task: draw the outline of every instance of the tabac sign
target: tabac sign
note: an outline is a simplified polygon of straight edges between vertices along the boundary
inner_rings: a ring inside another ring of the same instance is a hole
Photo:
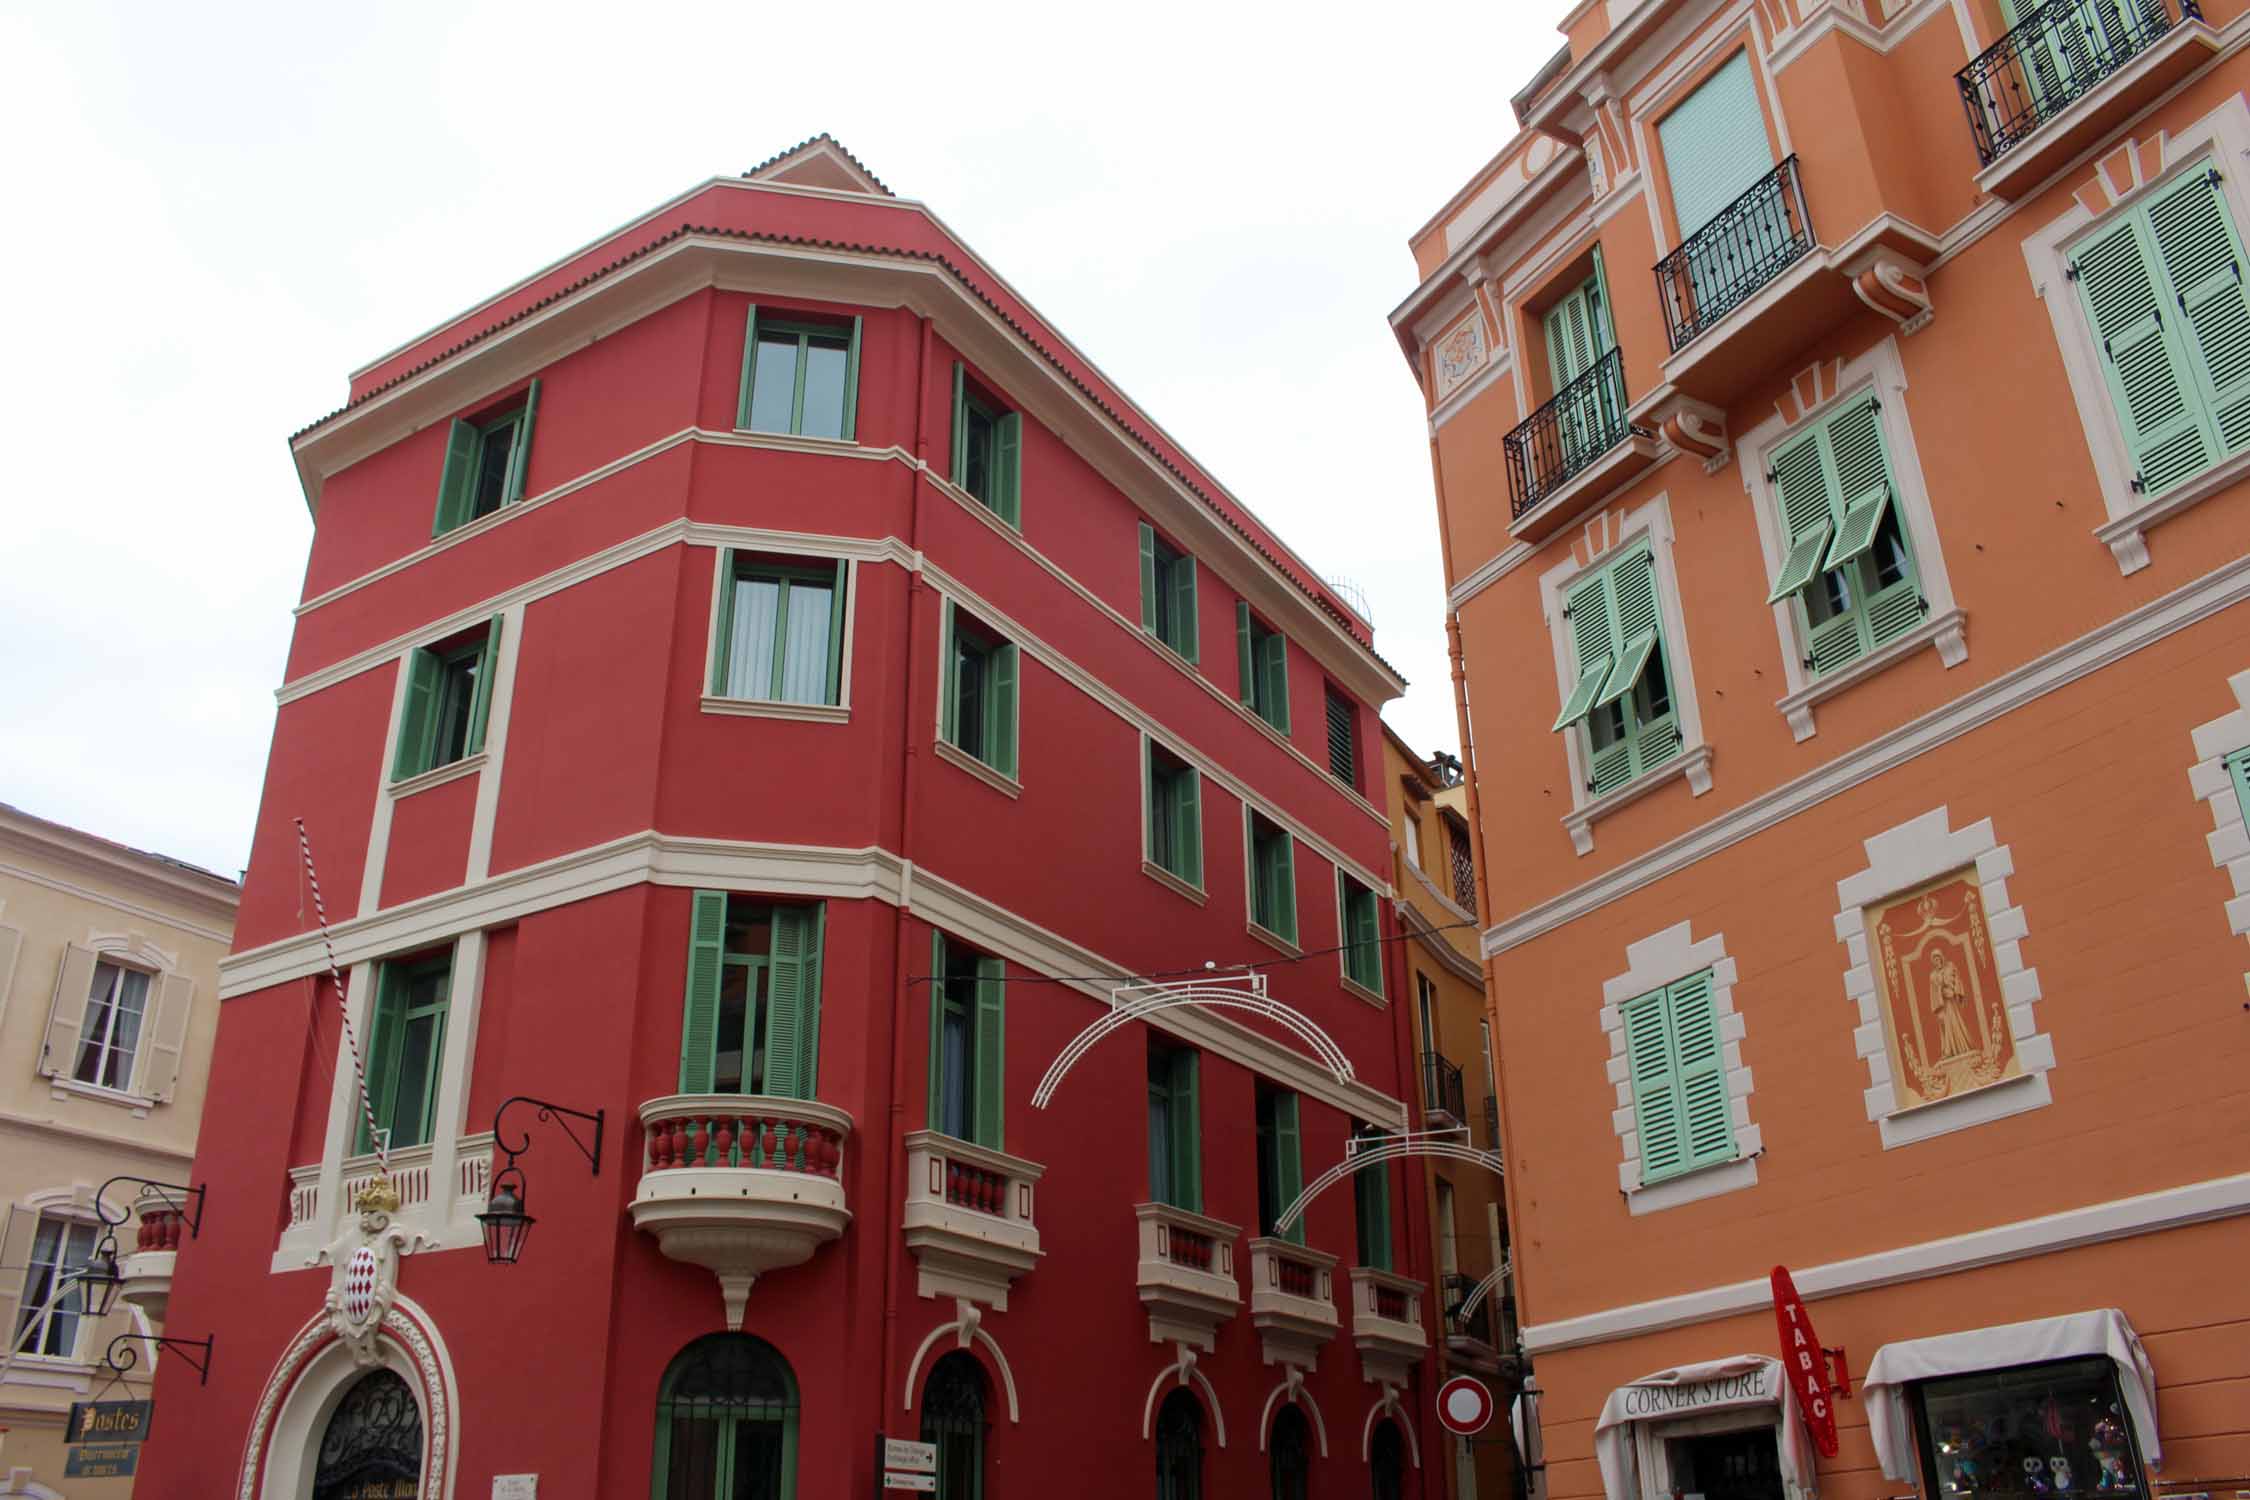
[[[1810,1436],[1823,1457],[1835,1457],[1838,1452],[1837,1430],[1828,1377],[1827,1359],[1788,1270],[1777,1265],[1772,1272],[1772,1289],[1781,1346],[1781,1362]]]

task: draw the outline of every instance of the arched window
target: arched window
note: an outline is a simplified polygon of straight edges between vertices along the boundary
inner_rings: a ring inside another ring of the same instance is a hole
[[[1403,1437],[1396,1423],[1387,1417],[1376,1426],[1372,1439],[1370,1453],[1374,1500],[1403,1500],[1405,1455]]]
[[[658,1403],[654,1463],[657,1500],[790,1500],[794,1497],[799,1402],[797,1388],[785,1359],[765,1341],[743,1334],[713,1334],[692,1342],[677,1356],[665,1374]]]
[[[423,1428],[419,1403],[403,1378],[385,1368],[365,1376],[348,1389],[330,1417],[320,1445],[312,1490],[313,1500],[343,1500],[347,1497],[380,1493],[409,1498],[419,1493],[423,1450]]]
[[[1157,1456],[1157,1500],[1202,1500],[1202,1409],[1190,1391],[1176,1388],[1167,1396],[1158,1413],[1155,1429]]]
[[[984,1453],[986,1432],[984,1372],[974,1357],[963,1350],[946,1354],[933,1366],[925,1387],[921,1411],[920,1439],[937,1445],[937,1500],[983,1500]]]
[[[1275,1416],[1268,1441],[1271,1494],[1274,1500],[1305,1500],[1308,1494],[1311,1442],[1309,1424],[1301,1409],[1294,1402],[1284,1403]]]

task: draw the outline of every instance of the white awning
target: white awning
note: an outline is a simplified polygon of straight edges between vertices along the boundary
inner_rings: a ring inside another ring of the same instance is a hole
[[[1878,1459],[1887,1477],[1908,1482],[1918,1477],[1917,1449],[1906,1388],[1912,1382],[2075,1358],[2102,1357],[2114,1362],[2128,1415],[2148,1468],[2161,1467],[2161,1449],[2155,1414],[2156,1379],[2151,1362],[2123,1313],[2113,1307],[1883,1345],[1869,1364],[1861,1390]]]
[[[1641,1500],[1641,1485],[1632,1423],[1663,1420],[1738,1407],[1765,1405],[1778,1407],[1779,1467],[1787,1500],[1799,1500],[1816,1492],[1814,1457],[1791,1386],[1778,1360],[1767,1356],[1743,1355],[1660,1371],[1613,1390],[1598,1418],[1595,1433],[1596,1456],[1608,1500]]]

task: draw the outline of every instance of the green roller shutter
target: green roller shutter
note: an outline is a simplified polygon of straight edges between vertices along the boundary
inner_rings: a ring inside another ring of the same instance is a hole
[[[1275,1173],[1277,1211],[1284,1211],[1297,1199],[1303,1188],[1299,1118],[1300,1108],[1298,1094],[1277,1093],[1273,1098]],[[1304,1223],[1302,1216],[1282,1238],[1302,1246],[1307,1241]]]
[[[465,421],[456,418],[450,426],[439,495],[437,500],[432,535],[440,535],[464,524],[468,518],[472,485],[480,443],[478,428]]]
[[[1170,1054],[1171,1125],[1173,1205],[1199,1214],[1203,1208],[1200,1163],[1199,1054],[1182,1048]]]
[[[1004,964],[1000,958],[986,956],[977,960],[974,1073],[974,1107],[976,1143],[994,1150],[1004,1150],[1005,1045]]]
[[[1924,615],[1918,577],[1902,526],[1897,533],[1904,564],[1898,577],[1885,584],[1871,554],[1896,503],[1878,400],[1854,398],[1774,453],[1768,473],[1789,545],[1767,600],[1770,604],[1794,597],[1804,627],[1809,669],[1817,676],[1847,665],[1916,626]],[[1843,579],[1819,582],[1842,569]]]
[[[1659,133],[1679,235],[1683,242],[1773,169],[1774,161],[1757,94],[1747,50],[1738,53],[1660,121]]]
[[[404,665],[407,676],[406,695],[394,757],[393,780],[401,780],[426,770],[427,742],[435,709],[438,683],[442,674],[442,664],[433,652],[426,649],[413,649],[408,652]]]
[[[1180,860],[1180,867],[1174,872],[1199,889],[1202,884],[1202,842],[1200,824],[1200,774],[1191,767],[1184,767],[1175,777],[1173,783],[1177,790],[1172,805],[1174,848]]]
[[[1155,535],[1152,527],[1143,521],[1139,526],[1139,551],[1141,622],[1143,629],[1155,633],[1158,623],[1158,588]]]
[[[511,449],[503,496],[503,503],[514,503],[523,500],[526,491],[528,463],[540,398],[541,382],[535,378],[529,384],[521,417],[515,424],[511,438]]]
[[[724,696],[728,689],[732,643],[732,627],[736,588],[736,554],[733,549],[721,549],[717,587],[715,640],[712,656],[712,670],[709,691],[714,696]]]
[[[727,896],[723,891],[698,890],[692,894],[691,933],[687,970],[679,1087],[682,1094],[708,1094],[714,1088],[720,991],[724,968]]]
[[[498,665],[504,616],[496,615],[491,618],[477,667],[471,716],[463,755],[474,755],[483,750]]]

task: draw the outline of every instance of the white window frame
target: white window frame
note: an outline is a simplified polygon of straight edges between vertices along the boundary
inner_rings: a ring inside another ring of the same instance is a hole
[[[81,1097],[128,1108],[135,1118],[145,1118],[150,1109],[162,1102],[142,1090],[147,1070],[150,1046],[165,983],[180,974],[179,954],[159,947],[137,932],[89,931],[83,946],[95,960],[96,972],[102,962],[148,974],[149,988],[131,1070],[123,1088],[87,1082],[76,1077],[77,1058],[84,1045],[86,1021],[91,1018],[92,994],[86,997],[87,1009],[66,1065],[47,1080],[52,1098]],[[182,1002],[192,1006],[192,994]]]
[[[99,1248],[104,1227],[84,1189],[74,1189],[32,1194],[15,1205],[16,1211],[34,1216],[33,1242],[35,1246],[38,1226],[49,1220],[93,1230],[93,1248]],[[12,1355],[17,1363],[47,1367],[89,1367],[93,1362],[82,1357],[90,1326],[102,1321],[83,1311],[73,1315],[78,1319],[71,1350],[57,1355],[28,1350]],[[17,1321],[29,1307],[30,1261],[1,1273],[17,1276],[19,1301],[10,1314],[11,1322],[0,1339],[0,1358],[5,1358],[16,1349]],[[45,1331],[42,1323],[41,1342]]]
[[[1606,1073],[1616,1095],[1611,1124],[1621,1143],[1619,1183],[1631,1215],[1640,1216],[1756,1185],[1758,1156],[1762,1153],[1762,1129],[1751,1121],[1749,1106],[1755,1079],[1740,1050],[1747,1024],[1731,998],[1737,975],[1736,960],[1726,955],[1724,933],[1695,940],[1689,922],[1682,922],[1628,945],[1626,971],[1604,982],[1599,1021],[1610,1045]],[[1733,1161],[1713,1163],[1644,1186],[1641,1179],[1639,1127],[1633,1093],[1623,1008],[1629,1001],[1707,969],[1712,973],[1712,1002],[1719,1028],[1737,1155]]]
[[[1206,904],[1209,875],[1209,845],[1206,837],[1207,815],[1203,793],[1211,782],[1198,761],[1179,747],[1145,731],[1138,733],[1139,747],[1136,768],[1138,801],[1140,812],[1140,831],[1137,857],[1143,874],[1197,904]],[[1198,865],[1204,884],[1191,883],[1149,858],[1152,817],[1152,746],[1161,748],[1197,778],[1197,817]]]
[[[2231,933],[2250,937],[2250,830],[2233,778],[2225,763],[2229,756],[2250,748],[2250,669],[2230,676],[2227,683],[2238,705],[2236,710],[2196,727],[2191,738],[2196,758],[2188,776],[2193,794],[2209,806],[2215,828],[2205,839],[2213,865],[2230,876],[2233,895],[2224,905],[2224,915]]]
[[[1344,880],[1349,879],[1367,891],[1376,903],[1378,929],[1375,940],[1378,981],[1384,977],[1384,944],[1380,926],[1382,890],[1339,867],[1334,867],[1330,883],[1336,919],[1338,978],[1343,990],[1378,1008],[1388,1009],[1387,992],[1368,988],[1353,978],[1349,972],[1350,940],[1349,923],[1344,900]],[[1302,931],[1302,917],[1300,911],[1300,935]]]
[[[1301,884],[1296,877],[1296,858],[1299,842],[1289,828],[1270,810],[1245,800],[1242,804],[1244,835],[1244,893],[1245,930],[1251,936],[1291,957],[1302,957],[1303,914],[1299,900]],[[1255,885],[1254,816],[1264,820],[1288,841],[1290,848],[1291,889],[1290,895],[1298,936],[1295,941],[1258,923],[1256,919]]]
[[[1663,765],[1596,798],[1585,791],[1589,774],[1579,726],[1573,725],[1556,734],[1565,744],[1573,806],[1561,819],[1580,857],[1593,851],[1593,826],[1599,819],[1677,779],[1687,780],[1692,796],[1710,791],[1713,751],[1704,737],[1673,556],[1675,536],[1667,494],[1661,491],[1630,512],[1614,509],[1588,522],[1586,533],[1603,533],[1593,555],[1583,563],[1570,554],[1540,576],[1541,605],[1553,653],[1559,704],[1567,701],[1578,679],[1574,642],[1562,609],[1575,583],[1610,564],[1645,537],[1649,544],[1656,579],[1665,657],[1683,743],[1679,752]]]
[[[937,632],[936,682],[940,684],[931,725],[933,753],[940,759],[978,778],[1010,798],[1021,799],[1023,766],[1021,705],[1024,693],[1024,663],[1028,656],[1019,641],[993,626],[970,602],[947,590],[936,589],[941,627]],[[1001,649],[1012,647],[1017,651],[1017,676],[1014,700],[1011,705],[1012,731],[1016,748],[1016,773],[1013,777],[955,745],[945,737],[944,683],[959,621],[964,613],[974,627],[994,638]],[[844,642],[851,639],[851,596],[847,594]],[[841,698],[848,691],[849,659],[848,653],[839,692]],[[848,569],[848,587],[857,587],[857,560]]]
[[[2122,574],[2131,574],[2149,565],[2146,533],[2152,527],[2250,476],[2250,450],[2226,457],[2210,469],[2152,500],[2132,491],[2134,465],[2103,374],[2101,345],[2087,320],[2076,284],[2068,277],[2068,249],[2100,225],[2134,209],[2152,193],[2178,179],[2182,170],[2207,159],[2220,167],[2221,193],[2238,232],[2250,238],[2250,104],[2235,93],[2202,119],[2174,132],[2160,132],[2151,142],[2128,138],[2120,151],[2105,151],[2101,163],[2087,163],[2085,189],[2066,199],[2064,209],[2021,243],[2034,293],[2045,302],[2091,455],[2107,519],[2093,530],[2096,538],[2110,548]],[[2146,175],[2144,151],[2161,146],[2161,169],[2153,176]],[[2133,181],[2112,181],[2109,166],[2123,160]],[[2086,205],[2088,196],[2106,197],[2109,206],[2098,214]]]
[[[116,973],[112,988],[121,990],[126,974],[140,974],[144,980],[140,1020],[121,1082],[113,1084],[77,1077],[95,1017],[96,997],[90,988],[78,1043],[71,1061],[69,1082],[114,1093],[133,1094],[142,1074],[149,1031],[155,1022],[164,974],[142,964],[130,963],[113,954],[97,952],[94,978],[98,983],[101,966],[107,965]],[[101,1045],[105,1053],[115,1048],[117,1008],[112,1000],[108,1008],[109,1030]]]
[[[1894,496],[1894,507],[1913,553],[1918,584],[1930,607],[1921,625],[1845,667],[1815,679],[1803,663],[1810,649],[1793,600],[1785,597],[1771,606],[1788,690],[1776,703],[1798,743],[1815,735],[1814,706],[1930,646],[1948,670],[1967,660],[1966,617],[1956,604],[1905,400],[1908,383],[1896,336],[1892,334],[1849,362],[1816,365],[1810,372],[1821,400],[1792,419],[1783,408],[1741,437],[1739,466],[1756,522],[1767,582],[1778,576],[1790,547],[1769,473],[1774,452],[1843,406],[1872,396],[1877,402]]]

